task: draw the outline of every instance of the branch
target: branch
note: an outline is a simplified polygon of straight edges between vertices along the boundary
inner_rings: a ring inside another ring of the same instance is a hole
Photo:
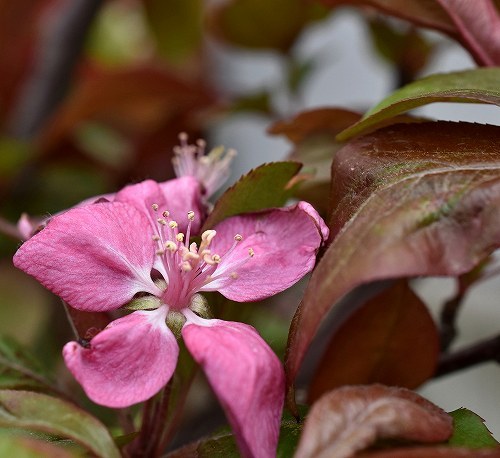
[[[18,138],[27,139],[33,138],[43,126],[46,120],[55,110],[65,94],[72,76],[74,68],[83,47],[88,29],[104,0],[66,0],[49,23],[41,39],[33,72],[21,93],[20,99],[11,119],[11,133]]]
[[[500,362],[500,335],[472,345],[463,349],[450,354],[445,354],[441,356],[434,377],[435,378],[469,367],[485,362],[492,361]]]
[[[441,351],[447,352],[451,344],[457,335],[456,320],[457,315],[465,296],[465,292],[459,292],[452,298],[446,301],[441,312],[440,317],[441,328],[440,331],[440,339]]]

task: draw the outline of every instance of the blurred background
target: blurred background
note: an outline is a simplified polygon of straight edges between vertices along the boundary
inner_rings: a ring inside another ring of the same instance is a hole
[[[399,86],[426,75],[475,67],[474,62],[460,45],[437,32],[413,28],[406,22],[381,16],[370,9],[330,8],[304,0],[240,0],[231,2],[187,0],[0,0],[0,330],[29,345],[49,368],[60,364],[60,347],[70,334],[57,300],[35,282],[12,267],[11,258],[19,242],[16,224],[23,212],[33,217],[47,216],[91,196],[116,190],[125,184],[148,178],[163,180],[173,177],[170,159],[180,131],[188,132],[192,140],[203,136],[211,147],[221,144],[239,151],[229,183],[260,163],[286,158],[294,148],[285,135],[271,135],[268,130],[276,120],[290,118],[304,110],[332,105],[363,113]],[[500,439],[500,368],[492,362],[427,384],[421,392],[446,410],[454,410],[464,404],[484,418],[496,437]],[[455,347],[498,332],[499,281],[491,280],[474,289],[460,313],[460,335]],[[500,124],[499,108],[485,105],[435,104],[416,110],[419,115],[433,118]],[[414,284],[418,292],[436,311],[453,292],[454,282],[441,279],[425,279]],[[289,294],[286,301],[289,316],[296,308],[300,296]],[[322,163],[316,173],[328,177],[329,163]],[[288,323],[284,318],[280,328],[286,333]]]

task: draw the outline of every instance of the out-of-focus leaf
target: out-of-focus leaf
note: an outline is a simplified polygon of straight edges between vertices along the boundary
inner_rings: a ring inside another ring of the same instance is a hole
[[[433,446],[421,447],[411,447],[388,449],[378,451],[364,452],[356,454],[356,458],[500,458],[500,449],[495,450],[490,448],[488,449],[471,449],[459,447]]]
[[[83,445],[99,457],[108,458],[117,458],[121,456],[108,431],[97,419],[84,411],[71,404],[43,394],[25,391],[0,390],[0,426],[39,431],[71,439]]]
[[[294,195],[299,198],[309,202],[325,216],[328,205],[328,196],[330,185],[330,175],[331,163],[335,153],[342,145],[334,139],[337,134],[360,119],[360,115],[347,110],[334,108],[321,108],[302,112],[290,119],[276,122],[268,129],[269,133],[275,135],[285,135],[294,145],[294,149],[289,156],[290,160],[298,161],[304,164],[306,174],[309,170],[312,177],[302,182],[296,189]]]
[[[500,245],[500,151],[497,146],[500,142],[500,127],[461,123],[438,122],[392,126],[355,140],[337,152],[332,167],[332,199],[333,210],[330,216],[331,244],[313,273],[302,302],[293,319],[289,338],[286,365],[288,384],[292,384],[306,351],[322,320],[341,298],[354,288],[362,284],[378,280],[424,275],[431,276],[443,275],[457,276],[469,271]]]
[[[269,208],[282,206],[290,196],[290,191],[287,186],[291,179],[295,177],[301,168],[301,164],[296,162],[275,162],[262,165],[252,170],[241,178],[238,182],[226,191],[217,202],[212,212],[207,219],[203,228],[212,228],[219,222],[228,217],[243,213],[253,212]]]
[[[4,180],[16,173],[32,156],[33,151],[28,144],[12,138],[6,137],[0,137],[0,177]]]
[[[211,32],[217,37],[232,44],[240,46],[259,49],[264,48],[277,49],[285,52],[290,48],[298,37],[304,26],[312,21],[323,18],[327,11],[316,3],[305,0],[275,0],[271,2],[264,0],[230,0],[214,7],[210,13],[208,25]]]
[[[42,391],[50,391],[52,387],[51,382],[47,380],[42,369],[31,354],[23,347],[14,340],[4,335],[0,335],[0,389],[14,389]]]
[[[346,458],[369,446],[378,439],[387,438],[408,440],[427,443],[442,442],[449,438],[453,430],[451,417],[438,407],[415,393],[405,389],[388,387],[380,385],[352,386],[340,388],[324,395],[313,405],[306,420],[295,458]]]
[[[461,408],[449,413],[451,414],[454,422],[454,431],[452,436],[447,443],[451,445],[471,448],[494,447],[498,447],[500,444],[495,440],[486,426],[483,419],[473,412],[465,408]]]
[[[405,19],[417,25],[428,27],[442,31],[452,36],[457,36],[457,31],[452,20],[439,4],[436,0],[320,0],[325,4],[333,7],[341,5],[369,6],[379,10],[384,13]]]
[[[323,356],[310,388],[310,399],[315,400],[326,392],[343,385],[380,383],[414,389],[433,375],[439,354],[439,335],[435,324],[426,306],[412,291],[405,280],[401,280],[379,295],[370,300],[348,318],[334,334]]]
[[[260,112],[268,115],[272,113],[271,105],[270,94],[266,91],[256,93],[244,96],[234,100],[231,106],[231,110],[235,112],[246,111]]]
[[[34,438],[17,435],[12,435],[7,432],[3,431],[0,434],[0,456],[4,457],[21,458],[72,458],[77,456],[69,451],[48,442]]]
[[[297,94],[300,90],[313,70],[315,69],[317,63],[316,59],[300,60],[292,59],[288,68],[288,87],[292,94]]]
[[[412,27],[402,30],[379,18],[376,18],[369,21],[369,26],[374,46],[381,56],[396,67],[399,76],[398,81],[398,86],[404,85],[413,81],[418,73],[427,63],[433,49],[432,44],[418,31]]]
[[[45,130],[40,140],[40,147],[44,150],[50,149],[65,137],[70,136],[76,126],[84,121],[103,122],[130,136],[148,134],[162,127],[166,121],[175,118],[181,112],[198,109],[208,106],[213,101],[208,90],[200,84],[189,84],[158,68],[150,65],[144,65],[131,68],[112,70],[96,70],[83,76],[76,84],[74,90],[67,98]]]
[[[500,15],[498,10],[492,0],[484,0],[472,2],[465,0],[436,0],[448,14],[454,23],[461,36],[461,41],[474,57],[479,65],[492,66],[500,66]]]
[[[143,0],[146,15],[149,25],[157,44],[157,48],[161,56],[165,58],[170,62],[175,64],[181,62],[192,55],[201,46],[202,30],[202,12],[203,2],[200,0]]]
[[[484,68],[452,73],[432,75],[423,79],[413,82],[394,92],[366,113],[361,120],[339,134],[336,139],[343,141],[367,131],[387,119],[416,107],[436,102],[458,102],[481,103],[500,105],[500,88],[498,83],[500,79],[500,68]]]

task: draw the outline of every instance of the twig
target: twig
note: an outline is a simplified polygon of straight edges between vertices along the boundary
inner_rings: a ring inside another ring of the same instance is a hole
[[[18,138],[29,139],[35,136],[62,99],[65,94],[73,73],[74,68],[84,44],[88,29],[104,0],[67,0],[57,12],[57,17],[52,18],[42,37],[37,56],[34,72],[26,83],[15,111],[11,120],[11,133]]]
[[[441,328],[440,331],[440,336],[441,352],[447,352],[451,344],[457,335],[456,320],[459,310],[465,296],[465,292],[460,291],[452,298],[446,301],[441,312],[440,317]]]
[[[434,375],[435,378],[481,363],[491,361],[495,361],[500,363],[500,335],[472,345],[463,349],[450,354],[446,354],[442,355],[438,364],[438,367]]]
[[[0,233],[2,233],[15,239],[20,240],[23,238],[17,226],[0,217]]]

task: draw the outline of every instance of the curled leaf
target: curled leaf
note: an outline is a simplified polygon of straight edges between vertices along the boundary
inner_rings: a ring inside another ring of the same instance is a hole
[[[401,439],[429,443],[446,441],[453,432],[452,418],[441,409],[415,393],[405,389],[388,387],[380,385],[370,386],[347,386],[325,394],[314,404],[306,420],[295,458],[341,458],[348,457],[374,443],[377,439],[386,438]]]

